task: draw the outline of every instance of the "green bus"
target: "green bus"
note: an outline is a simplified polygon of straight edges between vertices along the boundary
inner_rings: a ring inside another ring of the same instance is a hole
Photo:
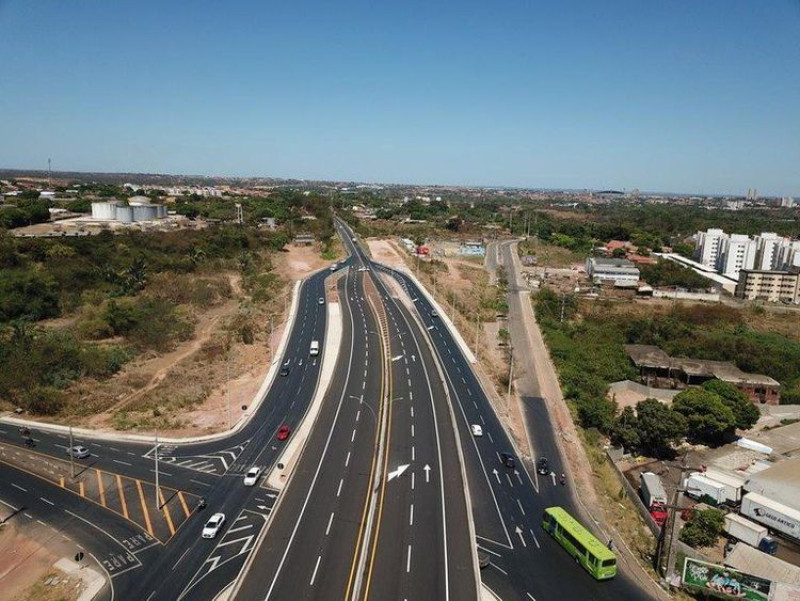
[[[596,538],[574,518],[561,507],[551,507],[544,510],[542,526],[566,551],[596,579],[601,580],[613,578],[617,572],[616,558],[614,553]]]

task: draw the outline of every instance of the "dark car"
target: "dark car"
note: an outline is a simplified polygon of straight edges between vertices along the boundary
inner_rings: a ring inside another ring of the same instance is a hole
[[[287,376],[290,372],[290,367],[286,365],[284,365],[280,368],[279,375],[283,377]]]
[[[538,459],[537,464],[537,472],[541,475],[547,475],[550,473],[550,469],[548,459],[543,456]]]
[[[512,454],[503,452],[505,453],[500,453],[500,460],[503,465],[508,468],[511,469],[515,468],[516,464],[515,458]]]

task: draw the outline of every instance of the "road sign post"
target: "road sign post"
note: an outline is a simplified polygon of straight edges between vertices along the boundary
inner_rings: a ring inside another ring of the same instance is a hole
[[[69,429],[69,447],[68,451],[70,462],[70,467],[71,479],[75,477],[74,467],[73,446],[73,442],[72,427],[70,424]]]

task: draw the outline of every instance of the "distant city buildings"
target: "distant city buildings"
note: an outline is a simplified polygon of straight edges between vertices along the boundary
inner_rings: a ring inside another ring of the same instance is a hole
[[[740,271],[745,270],[778,271],[800,268],[800,241],[780,236],[774,233],[766,232],[752,238],[739,234],[727,234],[721,229],[711,228],[706,231],[696,233],[697,245],[695,255],[698,262],[705,266],[738,281]]]

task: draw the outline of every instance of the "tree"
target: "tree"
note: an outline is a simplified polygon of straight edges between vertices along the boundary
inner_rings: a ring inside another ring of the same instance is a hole
[[[709,509],[704,511],[693,511],[691,517],[681,531],[679,536],[680,540],[695,548],[703,547],[707,547],[715,544],[723,530],[724,520],[724,514],[721,510],[715,509]]]
[[[683,415],[672,410],[656,399],[648,398],[636,404],[636,427],[640,441],[641,450],[654,456],[658,457],[670,454],[671,445],[679,443],[687,433],[687,423]]]
[[[747,430],[753,427],[760,417],[760,413],[758,409],[741,390],[730,384],[719,380],[716,379],[707,381],[702,385],[703,389],[716,394],[721,398],[722,402],[732,410],[736,419],[736,428],[743,430]]]
[[[596,428],[602,432],[608,432],[613,424],[616,407],[616,403],[605,398],[597,396],[586,399],[582,399],[578,404],[578,413],[581,424],[585,429]]]
[[[610,433],[612,442],[616,445],[622,446],[626,450],[630,451],[639,449],[641,444],[641,439],[638,430],[638,422],[637,417],[632,407],[625,407],[615,420]]]
[[[688,427],[688,435],[693,441],[715,445],[719,443],[736,428],[736,417],[733,411],[722,400],[720,396],[713,392],[700,388],[693,387],[678,394],[673,400],[673,410],[685,417]]]
[[[615,248],[612,252],[611,256],[614,258],[624,259],[627,255],[627,253],[626,249],[622,248]]]

